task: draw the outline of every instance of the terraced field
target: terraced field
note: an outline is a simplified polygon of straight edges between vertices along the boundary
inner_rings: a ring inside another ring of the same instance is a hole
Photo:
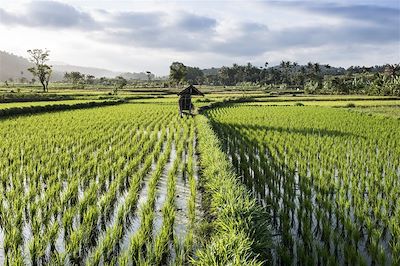
[[[48,101],[28,102],[24,102],[4,103],[0,103],[0,110],[4,109],[15,108],[33,107],[38,106],[60,105],[71,105],[83,103],[94,102],[99,102],[102,100],[66,100],[64,101]]]

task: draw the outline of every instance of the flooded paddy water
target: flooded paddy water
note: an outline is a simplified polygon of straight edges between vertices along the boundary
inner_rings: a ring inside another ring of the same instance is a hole
[[[394,195],[400,179],[398,152],[398,138],[384,128],[400,128],[399,121],[385,119],[385,126],[380,119],[372,117],[365,118],[339,110],[311,108],[258,107],[254,109],[247,107],[231,107],[224,109],[211,111],[209,115],[213,122],[213,127],[222,142],[222,146],[242,182],[248,187],[249,191],[269,213],[269,218],[274,228],[275,242],[279,243],[273,252],[273,261],[277,264],[339,264],[392,265],[400,258],[396,248],[399,243],[394,224],[399,222],[395,209],[399,207]],[[334,125],[325,125],[324,112],[337,115]],[[346,125],[351,118],[359,120],[357,129],[343,128],[340,123]],[[297,129],[309,124],[318,127],[318,112],[322,113],[319,121],[325,129]],[[377,131],[369,134],[371,126]],[[314,117],[307,115],[311,112],[315,112]],[[360,125],[368,125],[363,130]]]

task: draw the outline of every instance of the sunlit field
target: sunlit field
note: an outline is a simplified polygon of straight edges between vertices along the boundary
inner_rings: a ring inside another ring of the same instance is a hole
[[[5,110],[0,121],[1,157],[1,216],[11,218],[0,220],[0,263],[9,265],[74,264],[96,265],[100,264],[137,265],[192,264],[209,265],[218,259],[228,264],[234,256],[242,265],[287,264],[302,262],[309,264],[396,264],[399,259],[398,197],[399,161],[399,114],[400,98],[353,95],[348,96],[272,95],[263,91],[249,93],[213,92],[193,99],[194,115],[178,116],[177,93],[157,94],[155,89],[142,93],[125,90],[116,95],[88,90],[66,90],[58,89],[57,93],[45,94],[22,92],[11,94],[4,92],[0,110]],[[100,106],[108,101],[117,106]],[[51,106],[63,106],[62,112]]]
[[[267,208],[274,228],[279,234],[279,245],[275,254],[275,262],[284,265],[303,263],[307,265],[329,265],[340,264],[361,265],[365,264],[398,265],[400,258],[399,198],[400,162],[400,120],[373,115],[368,116],[361,112],[346,109],[300,106],[275,107],[263,106],[233,106],[211,110],[207,113],[217,134],[223,143],[223,149],[228,155],[236,172],[253,196],[261,204]],[[385,107],[365,109],[370,115],[374,112],[388,114],[398,109]]]

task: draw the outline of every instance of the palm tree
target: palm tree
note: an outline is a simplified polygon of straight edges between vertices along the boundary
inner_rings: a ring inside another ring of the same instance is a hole
[[[400,70],[400,64],[396,64],[390,65],[392,64],[389,64],[385,65],[385,67],[384,72],[390,77],[395,77],[398,73]]]
[[[313,67],[314,71],[314,72],[317,76],[321,71],[320,64],[318,63],[314,63]]]
[[[288,84],[289,82],[289,70],[291,67],[291,62],[289,61],[281,61],[280,66],[280,67],[284,69],[285,77],[285,83]]]

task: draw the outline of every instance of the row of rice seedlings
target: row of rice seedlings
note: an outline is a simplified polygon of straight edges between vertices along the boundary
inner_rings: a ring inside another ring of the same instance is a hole
[[[21,247],[23,243],[22,226],[23,223],[22,218],[22,206],[16,202],[19,200],[13,202],[18,204],[12,204],[11,205],[8,211],[4,213],[7,216],[3,216],[4,222],[3,232],[4,234],[4,241],[3,245],[5,256],[4,261],[4,265],[23,265],[23,257]],[[12,219],[4,219],[4,217],[9,217]]]
[[[170,240],[174,240],[173,227],[175,219],[175,214],[176,180],[180,164],[183,167],[182,161],[182,157],[185,147],[185,143],[188,137],[188,129],[185,123],[184,131],[181,138],[180,136],[176,154],[176,158],[173,163],[172,167],[168,173],[167,180],[167,197],[165,202],[162,208],[163,222],[160,230],[158,234],[155,238],[153,242],[152,248],[148,250],[147,257],[147,261],[152,265],[157,265],[166,264],[168,259],[169,253]]]
[[[196,180],[194,174],[195,164],[194,160],[195,140],[195,134],[196,130],[193,124],[191,124],[190,133],[188,143],[188,157],[187,164],[185,168],[188,174],[188,178],[190,191],[190,195],[188,199],[188,229],[185,237],[183,253],[182,263],[187,263],[190,256],[193,256],[194,249],[194,234],[196,222],[196,209],[197,187]]]
[[[133,261],[135,264],[140,262],[143,258],[146,247],[146,241],[151,244],[153,224],[154,214],[154,208],[157,185],[158,180],[162,174],[164,167],[169,157],[171,150],[173,138],[172,134],[170,134],[164,151],[162,155],[157,162],[156,167],[149,180],[147,199],[145,203],[141,207],[138,212],[138,215],[140,218],[141,223],[139,229],[131,236],[129,247],[119,255],[118,261],[120,265],[126,265],[129,261]]]
[[[277,179],[278,182],[267,182],[269,192],[273,191],[272,204],[273,209],[279,210],[281,201],[285,210],[280,212],[283,225],[291,217],[284,213],[310,213],[311,215],[300,215],[298,222],[302,232],[303,241],[321,256],[329,259],[332,254],[336,257],[337,245],[343,245],[340,240],[343,236],[347,241],[351,241],[360,249],[361,241],[359,230],[366,216],[373,214],[374,219],[380,228],[382,221],[385,225],[392,219],[385,219],[383,213],[392,213],[395,201],[385,200],[381,192],[389,194],[396,183],[396,173],[399,163],[397,157],[393,155],[399,152],[392,138],[388,141],[379,144],[388,146],[388,154],[383,154],[387,159],[381,170],[377,165],[381,164],[382,159],[375,154],[369,156],[373,142],[361,142],[365,148],[355,149],[348,143],[360,142],[360,138],[346,135],[344,145],[334,140],[339,138],[324,138],[323,142],[315,143],[318,138],[313,138],[312,131],[307,132],[301,143],[296,138],[300,135],[285,135],[282,129],[267,140],[262,137],[266,132],[270,136],[272,131],[264,131],[262,126],[252,126],[249,131],[245,126],[238,126],[227,135],[243,134],[250,138],[255,140],[255,145],[260,151],[267,142],[268,149],[267,153],[272,156],[276,166],[272,168],[272,180]],[[387,254],[382,256],[382,249],[377,247],[382,239],[382,233],[372,241],[368,243],[372,259],[379,263],[383,262],[385,256],[391,258]],[[358,250],[354,252],[345,252],[345,260],[349,262],[364,262]],[[311,243],[309,235],[314,235],[316,231],[326,248],[319,249],[319,243]],[[242,120],[247,122],[252,121],[252,117],[245,117],[248,114],[241,109],[240,113],[243,117],[228,118],[236,123]],[[294,183],[290,177],[297,171],[296,167],[300,170],[300,179]],[[241,167],[251,167],[256,174],[258,166],[249,161],[249,166],[244,163]],[[300,197],[296,195],[294,188],[300,181]],[[335,245],[333,249],[329,248],[332,242],[328,240],[333,233]],[[377,182],[376,178],[382,175],[383,170],[385,182]],[[310,157],[312,147],[316,147],[317,156]],[[304,227],[310,224],[315,228],[312,233]],[[373,175],[365,174],[365,170],[361,171],[358,169],[368,169]],[[302,202],[298,206],[291,204],[294,200]],[[315,210],[310,206],[316,203],[320,207]],[[393,126],[393,121],[386,124],[387,127]],[[342,250],[349,251],[347,243]],[[346,155],[346,160],[342,159],[339,154]],[[379,206],[372,209],[367,204]],[[334,193],[335,188],[340,192],[336,196]],[[241,156],[243,162],[247,160],[246,156]],[[391,130],[383,129],[386,135]],[[348,173],[343,169],[351,169],[352,172]],[[286,178],[282,183],[282,172]],[[247,174],[247,178],[253,178],[252,176]],[[332,223],[335,230],[331,231]],[[277,123],[284,123],[284,119]],[[368,197],[365,196],[368,188]],[[345,114],[344,119],[349,119]],[[361,207],[353,208],[352,205]],[[383,226],[383,231],[388,226]],[[371,237],[371,232],[366,234]],[[289,142],[293,145],[285,145]],[[283,188],[284,193],[279,192]],[[336,201],[337,206],[332,205]],[[314,199],[309,197],[313,194]]]
[[[23,261],[23,244],[24,238],[23,234],[24,222],[24,211],[26,204],[26,196],[23,195],[24,187],[22,180],[17,178],[17,174],[12,174],[10,172],[8,178],[10,179],[9,186],[5,183],[1,188],[1,209],[0,207],[1,215],[1,224],[3,236],[3,245],[5,257],[4,260],[4,264],[9,265],[13,265]]]
[[[185,223],[185,226],[189,226],[188,221],[179,217],[175,216],[174,220],[178,222],[172,225],[172,232],[170,236],[170,241],[166,243],[166,249],[170,252],[165,252],[164,255],[163,260],[168,261],[169,264],[176,265],[184,265],[188,258],[186,249],[185,245],[187,244],[186,240],[188,231],[186,227],[182,230],[175,230],[175,227],[177,227],[181,224]],[[177,171],[178,179],[180,174],[183,180],[185,173],[187,165],[186,160],[182,159]],[[183,194],[179,194],[179,191],[175,191],[175,210],[180,211],[187,209],[178,209],[177,198],[183,197]],[[155,261],[155,258],[150,256],[150,261]],[[158,236],[161,243],[161,233],[160,231]],[[152,249],[155,249],[155,244],[153,242]],[[183,158],[185,158],[185,152],[182,153]],[[188,148],[185,144],[185,150]],[[165,227],[163,224],[161,228]],[[189,196],[185,199],[188,200]],[[165,235],[168,232],[164,232]],[[160,243],[157,245],[160,247]]]
[[[283,229],[280,227],[283,232],[283,237],[282,241],[285,246],[291,246],[290,242],[291,236],[287,233],[289,229],[288,223],[289,217],[289,212],[286,216],[285,214],[288,212],[283,211],[279,211],[280,218],[281,224],[280,222],[280,226],[285,225],[283,226],[287,229]],[[291,187],[289,180],[291,179],[286,179],[286,181],[284,185],[285,193],[281,194],[285,208],[283,209],[287,209],[293,212],[293,204],[289,203],[292,201],[286,199],[288,195],[292,195],[290,188],[289,190],[287,189]],[[286,259],[290,261],[290,254],[286,253],[281,253],[285,250],[281,250],[280,256],[283,261],[286,261]],[[321,218],[321,216],[317,216],[317,222],[316,227],[318,233],[319,229],[319,222]],[[311,217],[313,216],[306,216],[310,218],[306,218],[310,221],[310,225],[312,220]],[[285,176],[290,176],[290,174],[289,173],[285,171]],[[317,194],[317,203],[319,194]],[[319,253],[319,247],[317,247],[318,251]],[[311,208],[309,211],[312,212]],[[305,240],[309,239],[311,238],[305,238],[307,239]],[[308,206],[312,206],[310,205],[305,205]],[[304,243],[308,243],[310,242],[306,242]],[[315,244],[311,244],[312,246]],[[300,223],[301,225],[301,220]],[[305,244],[308,245],[310,244]]]
[[[117,178],[118,182],[112,182],[107,191],[106,196],[99,201],[100,209],[102,214],[102,227],[104,228],[106,223],[110,221],[111,215],[113,211],[114,206],[117,200],[118,192],[122,192],[122,189],[128,189],[130,185],[129,176],[130,178],[130,173],[134,173],[155,147],[159,146],[161,141],[159,139],[157,142],[157,134],[153,133],[149,139],[149,141],[145,143],[140,147],[141,149],[134,159],[127,163],[124,170],[119,174]]]
[[[126,224],[123,219],[128,214],[134,211],[138,198],[140,186],[144,177],[150,170],[152,162],[158,158],[156,169],[154,171],[150,180],[158,179],[164,165],[169,155],[171,148],[171,143],[172,137],[168,135],[167,142],[167,146],[159,158],[158,155],[161,151],[162,143],[167,135],[164,130],[160,143],[150,156],[146,160],[142,169],[146,169],[143,172],[139,171],[132,177],[131,186],[124,204],[118,210],[117,215],[117,219],[113,226],[108,229],[105,233],[105,235],[99,243],[97,247],[92,253],[86,262],[87,265],[98,265],[101,261],[102,257],[106,263],[116,262],[117,256],[119,252],[119,243],[126,229],[127,229]],[[149,188],[149,196],[151,192],[151,185]]]
[[[168,182],[166,202],[164,204],[162,208],[163,223],[159,232],[157,236],[155,237],[153,247],[148,250],[147,257],[150,264],[155,265],[165,264],[167,261],[167,257],[169,254],[169,240],[171,240],[173,236],[173,228],[175,217],[175,194],[176,176],[178,169],[180,161],[179,157],[177,157],[173,164],[171,171],[168,173],[167,182]],[[179,149],[178,154],[179,156]]]
[[[116,200],[117,192],[124,182],[125,178],[137,168],[142,159],[146,154],[155,144],[156,138],[156,134],[153,134],[153,138],[142,138],[147,142],[143,143],[142,141],[138,142],[144,144],[143,149],[135,160],[129,161],[125,166],[125,167],[114,181],[110,185],[107,193],[103,194],[101,198],[97,200],[97,195],[99,190],[95,182],[95,188],[84,193],[84,197],[79,203],[76,209],[69,209],[73,211],[78,209],[80,214],[81,219],[82,219],[87,208],[86,206],[91,206],[95,204],[95,203],[99,205],[100,217],[104,226],[105,220],[109,219],[110,213],[111,211],[106,212],[106,206],[113,205]],[[72,220],[74,216],[73,213],[69,212],[69,215],[65,215],[64,218],[69,217],[67,225],[66,235],[69,236],[72,228]],[[85,226],[78,226],[74,231],[76,235],[81,236],[82,240],[84,235],[85,234],[80,233],[81,231],[85,232]],[[80,250],[84,251],[97,243],[92,238],[91,245],[86,245],[82,244]],[[83,200],[90,197],[85,197],[86,193],[88,195],[92,195],[90,203],[86,204],[87,200]],[[69,242],[67,237],[66,243],[68,247]],[[136,151],[140,147],[136,146]],[[96,225],[97,228],[97,222]]]
[[[2,199],[3,213],[16,213],[10,206],[15,202],[22,202],[22,222],[12,221],[8,224],[22,224],[22,227],[31,227],[32,232],[22,238],[29,237],[37,237],[37,235],[50,235],[49,240],[43,239],[41,242],[43,247],[54,249],[55,223],[56,217],[63,217],[65,211],[78,203],[90,183],[90,174],[96,167],[93,166],[101,162],[99,155],[105,157],[110,154],[102,152],[103,144],[109,142],[111,147],[119,149],[119,152],[111,157],[116,158],[122,151],[116,143],[126,142],[128,135],[126,129],[132,126],[132,121],[121,126],[111,113],[101,114],[101,123],[84,124],[85,128],[82,132],[82,124],[76,123],[76,119],[67,112],[58,114],[43,115],[46,119],[58,116],[62,119],[70,120],[70,122],[60,123],[29,123],[22,122],[14,132],[13,142],[9,141],[8,130],[3,130],[1,136],[3,145],[2,154],[6,155],[0,161],[3,170],[0,175],[1,185],[5,192],[13,191],[13,193],[2,193],[7,196]],[[76,187],[66,196],[67,200],[62,202],[57,190],[61,193],[65,183]],[[148,119],[148,113],[142,112],[139,119],[135,118],[137,124],[151,125],[152,121]],[[41,115],[22,119],[23,120],[45,120]],[[91,153],[95,153],[94,159],[87,162],[82,158],[91,157]],[[2,126],[15,124],[15,121],[5,121]],[[46,130],[51,133],[49,137],[43,138],[43,134]],[[77,176],[81,177],[79,183],[71,183]],[[165,119],[169,114],[156,115],[161,119]],[[6,241],[5,246],[8,254],[8,237],[5,236]],[[28,132],[27,137],[22,138],[14,137],[24,134]],[[99,185],[103,189],[107,188],[102,180]],[[2,217],[9,217],[11,221],[15,216],[7,214]],[[22,237],[23,229],[15,231]],[[18,249],[22,248],[23,242],[14,241],[20,244]],[[101,132],[101,134],[94,135],[93,132]],[[0,225],[3,229],[10,226]],[[141,123],[146,120],[151,123]],[[81,218],[74,224],[79,224]],[[6,229],[6,234],[12,230]],[[14,239],[21,238],[15,235]],[[110,134],[116,137],[110,138]],[[18,256],[13,254],[16,260]],[[81,112],[86,114],[91,112]],[[27,189],[29,193],[24,193]],[[71,217],[76,217],[74,213]],[[107,138],[112,140],[110,143]],[[101,111],[92,111],[97,113]]]
[[[42,240],[43,246],[46,246],[44,244],[46,243],[43,243],[43,242]],[[83,216],[84,215],[81,215],[81,220]],[[82,207],[82,205],[79,206]],[[84,200],[83,202],[85,202]],[[81,209],[82,209],[82,208],[81,207]],[[81,212],[82,214],[82,211]]]
[[[68,203],[74,206],[78,199],[78,186],[77,182],[71,182],[76,189],[68,190],[63,201],[60,201],[57,193],[60,191],[61,183],[53,179],[57,177],[53,175],[47,182],[48,188],[43,198],[39,202],[41,217],[41,221],[37,221],[35,215],[38,212],[30,209],[31,217],[32,236],[33,238],[28,247],[32,265],[44,260],[45,255],[49,252],[49,258],[56,251],[55,247],[55,243],[58,233],[57,223],[48,224],[49,219],[51,216],[55,220],[60,210],[59,204],[62,202],[64,203]],[[79,205],[80,218],[82,223],[83,218],[83,214],[88,205],[93,204],[96,198],[97,185],[92,182],[92,187],[83,197]],[[72,226],[72,218],[71,221],[71,226],[65,230],[67,236]],[[43,238],[42,235],[49,236],[48,241],[44,241],[48,238]],[[35,202],[31,205],[31,207],[38,206]],[[62,204],[61,208],[65,208],[66,204]],[[64,220],[65,222],[69,220]]]

